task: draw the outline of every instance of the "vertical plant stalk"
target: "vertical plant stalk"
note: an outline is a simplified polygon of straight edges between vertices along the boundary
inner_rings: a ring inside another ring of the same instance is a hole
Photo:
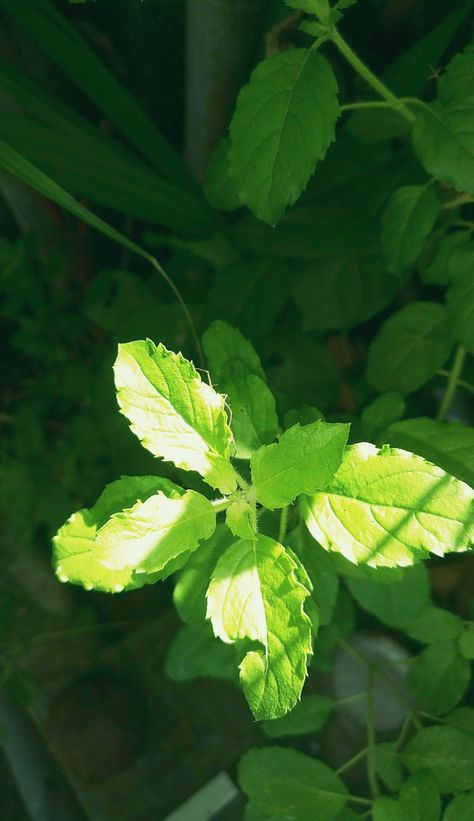
[[[466,354],[466,351],[460,344],[457,348],[454,358],[453,365],[448,380],[447,386],[436,417],[438,421],[443,421],[449,413],[460,378]]]
[[[367,700],[367,775],[370,788],[374,797],[380,794],[376,773],[374,752],[375,750],[374,711],[373,694],[373,672],[369,669],[368,677]]]
[[[278,541],[282,544],[285,538],[287,529],[289,508],[290,507],[286,506],[282,508],[280,518],[279,532],[278,537]]]
[[[334,27],[329,33],[329,37],[339,51],[360,76],[396,111],[397,111],[411,123],[415,121],[415,116],[409,109],[402,100],[395,96],[375,74],[367,67]]]

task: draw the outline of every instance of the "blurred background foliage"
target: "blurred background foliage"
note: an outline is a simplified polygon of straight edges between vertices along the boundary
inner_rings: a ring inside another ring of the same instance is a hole
[[[404,136],[392,138],[384,120],[379,136],[365,118],[347,117],[333,146],[298,204],[272,230],[235,205],[231,191],[205,172],[212,152],[225,134],[238,90],[259,58],[304,41],[296,15],[279,0],[99,0],[87,2],[0,0],[0,137],[110,225],[159,259],[186,301],[199,334],[214,317],[234,322],[256,345],[283,413],[306,404],[319,406],[329,419],[352,420],[355,440],[364,430],[358,415],[377,395],[364,376],[367,345],[391,311],[415,299],[437,299],[441,289],[418,275],[398,279],[387,276],[381,265],[379,217],[392,191],[424,179],[424,173]],[[81,811],[99,819],[160,818],[222,766],[231,766],[258,733],[230,685],[189,685],[181,698],[162,674],[163,654],[177,623],[170,610],[171,585],[137,591],[124,598],[107,598],[59,586],[49,568],[51,535],[72,511],[93,502],[105,484],[125,473],[155,472],[153,458],[140,447],[117,412],[111,367],[118,342],[147,336],[197,359],[184,313],[158,271],[128,249],[111,241],[1,170],[0,246],[1,398],[0,506],[2,513],[0,628],[0,671],[9,698],[30,706],[73,785],[81,785]],[[361,0],[342,21],[345,36],[397,93],[434,96],[436,71],[470,39],[473,10],[461,0]],[[84,726],[92,726],[98,715],[122,703],[125,724],[110,719],[103,736],[124,755],[95,765],[92,777],[86,763],[97,748],[97,738],[70,726],[74,705],[85,699],[96,717],[82,717]],[[473,592],[461,569],[464,559],[454,559],[437,585],[443,601],[463,613]],[[406,400],[408,416],[434,415],[446,380],[439,374]],[[368,96],[360,82],[334,52],[330,54],[344,101]],[[154,746],[145,754],[144,690],[170,713],[165,722],[153,707]],[[452,418],[473,421],[466,398],[459,396]],[[433,74],[417,76],[421,42]],[[171,784],[148,784],[149,774],[161,767]],[[189,765],[187,777],[172,775],[179,757]],[[136,807],[131,804],[138,785],[145,791]],[[217,699],[223,714],[219,725],[213,713]],[[12,790],[10,812],[20,818]],[[464,378],[473,382],[472,357]],[[207,750],[198,766],[195,748]],[[86,787],[98,777],[104,789]],[[181,714],[194,716],[187,730]],[[127,790],[118,784],[125,767]],[[174,467],[159,469],[176,479]]]

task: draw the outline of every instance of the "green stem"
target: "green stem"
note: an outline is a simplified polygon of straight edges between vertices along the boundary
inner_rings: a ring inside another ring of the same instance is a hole
[[[369,677],[367,693],[367,775],[370,788],[374,797],[380,794],[380,791],[377,779],[375,764],[375,739],[374,716],[373,691],[373,672],[369,672]]]
[[[341,105],[341,112],[353,110],[378,109],[393,108],[392,104],[388,102],[384,101],[361,101],[352,103]]]
[[[414,123],[415,117],[403,101],[396,97],[385,85],[361,60],[339,33],[336,28],[332,28],[329,33],[329,37],[340,52],[350,64],[369,85],[395,110],[404,116],[410,123]]]
[[[287,529],[289,508],[290,507],[286,506],[281,509],[280,523],[279,528],[278,541],[282,544],[285,538]]]
[[[172,291],[182,309],[189,327],[196,350],[199,363],[203,365],[205,361],[204,356],[195,325],[190,312],[180,292],[172,280],[155,257],[147,255],[149,260],[152,265],[159,273]]]
[[[407,711],[396,745],[396,751],[399,752],[403,748],[407,735],[411,722],[411,716]]]
[[[343,773],[354,766],[359,761],[364,758],[367,752],[368,747],[365,747],[337,769],[336,772],[339,775]]]
[[[462,194],[446,202],[442,205],[440,210],[444,211],[448,210],[452,210],[464,205],[474,202],[474,198],[467,194]]]
[[[227,509],[232,501],[228,497],[224,497],[220,499],[211,500],[213,501],[211,503],[216,514]]]
[[[458,387],[461,387],[470,392],[474,394],[474,385],[464,380],[458,379],[457,384]],[[437,371],[437,375],[443,376],[449,378],[452,372],[445,370],[441,369]]]
[[[458,383],[462,370],[466,354],[466,350],[459,344],[456,351],[445,392],[436,418],[439,421],[443,421],[447,415],[450,409]]]
[[[362,804],[367,806],[371,806],[374,802],[370,799],[366,798],[352,795],[348,795],[345,800],[352,802]]]

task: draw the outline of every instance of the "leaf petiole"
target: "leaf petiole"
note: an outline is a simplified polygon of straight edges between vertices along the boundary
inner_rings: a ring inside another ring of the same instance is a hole
[[[334,27],[329,30],[329,38],[349,63],[366,82],[387,102],[389,106],[400,113],[411,123],[415,121],[415,116],[404,103],[402,99],[396,97],[385,85],[362,61],[343,38],[337,29]]]

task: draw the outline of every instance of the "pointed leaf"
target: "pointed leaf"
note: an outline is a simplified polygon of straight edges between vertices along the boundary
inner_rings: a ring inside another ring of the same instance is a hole
[[[452,347],[452,342],[447,313],[442,305],[432,302],[416,302],[408,305],[393,314],[383,325],[377,336],[370,346],[367,367],[367,379],[380,391],[396,391],[402,394],[412,393],[431,378],[447,359]]]
[[[232,211],[238,208],[241,204],[237,193],[235,189],[235,185],[229,173],[228,153],[229,147],[228,139],[222,138],[211,155],[209,162],[206,169],[203,185],[203,189],[207,200],[212,207],[218,210],[228,211]]]
[[[396,799],[386,796],[377,796],[374,800],[372,811],[372,817],[373,821],[406,821],[403,811],[399,803]]]
[[[436,466],[408,452],[384,446],[381,450],[368,443],[360,443],[347,449],[340,468],[327,488],[301,501],[303,515],[310,533],[325,549],[342,553],[352,563],[389,567],[410,565],[432,552],[440,556],[453,551],[461,551],[469,549],[474,533],[474,491]]]
[[[463,625],[462,619],[453,612],[430,604],[420,611],[410,625],[405,625],[405,632],[412,638],[424,644],[430,644],[452,640],[457,638],[461,632]]]
[[[401,786],[399,797],[399,803],[403,810],[405,821],[439,821],[441,810],[441,802],[438,787],[435,778],[429,769],[421,769],[410,775],[406,781]]]
[[[434,188],[430,185],[406,186],[395,191],[391,196],[387,206],[382,216],[382,245],[388,269],[391,273],[401,273],[415,262],[423,247],[425,241],[431,232],[436,221],[439,205]]]
[[[470,232],[458,230],[445,235],[441,239],[436,245],[434,253],[426,266],[421,266],[420,274],[423,281],[440,286],[446,286],[456,276],[460,266],[460,263],[463,264],[466,252],[470,253],[469,247],[470,239]]]
[[[117,397],[120,409],[130,422],[132,431],[137,435],[144,447],[151,451],[154,455],[173,462],[180,468],[198,471],[211,486],[218,488],[224,493],[231,493],[236,487],[235,473],[229,460],[233,452],[233,441],[226,414],[224,398],[203,382],[192,364],[181,355],[170,352],[161,343],[157,348],[151,340],[126,343],[119,346],[119,352],[114,368]]]
[[[350,591],[360,606],[367,611],[373,614],[384,623],[396,628],[404,628],[417,620],[419,613],[429,604],[429,584],[427,572],[424,565],[420,564],[406,569],[400,581],[396,581],[391,584],[378,583],[376,579],[356,578],[347,578],[346,583]]]
[[[401,757],[404,764],[413,772],[423,768],[428,768],[433,772],[440,792],[450,794],[474,789],[474,737],[456,728],[447,726],[434,726],[423,729],[411,738]]]
[[[288,736],[302,735],[315,732],[325,724],[329,717],[334,705],[334,701],[326,696],[310,694],[302,697],[302,699],[291,711],[281,718],[263,722],[262,727],[263,732],[270,738],[276,738]]]
[[[460,653],[455,641],[445,641],[430,645],[417,656],[407,678],[407,684],[423,709],[430,713],[437,715],[442,715],[456,706],[464,695],[470,679],[470,664]]]
[[[433,462],[463,481],[474,487],[474,429],[456,422],[444,423],[424,417],[420,418],[400,421],[390,426],[385,435],[386,440],[398,447],[409,450]]]
[[[206,593],[212,573],[220,556],[229,546],[233,540],[224,524],[218,524],[212,536],[201,544],[198,550],[191,555],[184,568],[179,572],[173,593],[174,604],[182,620],[189,624],[200,624],[206,621]]]
[[[447,807],[443,816],[443,821],[470,821],[474,821],[474,791],[460,795],[453,799]]]
[[[296,750],[276,747],[253,749],[245,754],[239,764],[238,778],[240,786],[262,812],[268,813],[271,818],[291,819],[291,821],[307,821],[315,816],[315,807],[317,814],[317,821],[333,821],[346,802],[346,788],[340,777],[325,764]]]
[[[202,342],[203,348],[209,365],[209,369],[214,380],[219,381],[222,375],[223,370],[229,362],[238,359],[243,362],[251,373],[265,381],[266,377],[259,356],[252,345],[239,330],[228,323],[221,320],[215,320],[206,330],[203,335]]]
[[[454,187],[458,191],[474,195],[474,96],[453,101],[442,108],[437,102],[417,114],[413,131],[413,141],[415,152],[428,173],[443,182]]]
[[[324,488],[340,465],[349,432],[349,424],[329,423],[319,420],[303,427],[298,424],[284,432],[277,443],[262,447],[252,455],[251,462],[252,477],[257,499],[261,504],[272,510],[289,504],[301,493],[311,493],[317,488]]]
[[[288,535],[287,542],[297,555],[308,574],[312,586],[311,595],[318,611],[319,625],[323,626],[331,622],[339,588],[339,578],[335,569],[332,557],[313,539],[304,527],[301,525]]]
[[[240,198],[259,218],[272,225],[276,223],[287,206],[293,204],[306,186],[317,162],[323,158],[334,136],[334,127],[340,111],[337,96],[337,84],[330,64],[314,50],[294,49],[278,53],[260,63],[254,71],[249,84],[241,90],[230,128],[230,170]]]
[[[206,623],[198,625],[187,625],[178,632],[170,646],[165,660],[165,672],[174,682],[183,682],[204,677],[226,680],[237,683],[236,660],[235,648],[226,645],[215,638],[209,625]]]
[[[209,501],[194,491],[183,491],[172,483],[157,477],[125,477],[108,486],[93,507],[73,514],[54,538],[54,562],[59,580],[81,585],[86,588],[114,592],[140,587],[164,578],[179,567],[198,546],[199,540],[208,538],[215,528],[215,513]]]
[[[441,76],[438,83],[438,95],[441,102],[445,105],[457,100],[464,100],[473,95],[474,83],[474,42],[467,46],[463,52],[457,53],[449,63],[446,69]]]
[[[273,442],[278,432],[279,428],[275,399],[267,384],[261,378],[250,371],[245,363],[238,359],[234,359],[227,362],[223,369],[217,385],[219,391],[227,397],[227,402],[231,411],[231,427],[234,437],[236,452],[236,458],[247,459],[261,446]]]
[[[469,255],[464,256],[464,263],[450,284],[447,293],[447,301],[448,313],[455,339],[471,353],[474,353],[474,246],[470,246]]]
[[[307,671],[307,660],[312,651],[310,620],[304,611],[303,604],[310,592],[297,580],[297,565],[281,545],[269,537],[259,535],[253,540],[239,540],[223,554],[216,567],[209,587],[207,617],[211,620],[215,634],[228,643],[250,641],[259,643],[262,648],[247,651],[248,645],[242,645],[246,652],[240,666],[240,676],[245,694],[255,718],[260,719],[278,718],[292,708],[299,699]]]

